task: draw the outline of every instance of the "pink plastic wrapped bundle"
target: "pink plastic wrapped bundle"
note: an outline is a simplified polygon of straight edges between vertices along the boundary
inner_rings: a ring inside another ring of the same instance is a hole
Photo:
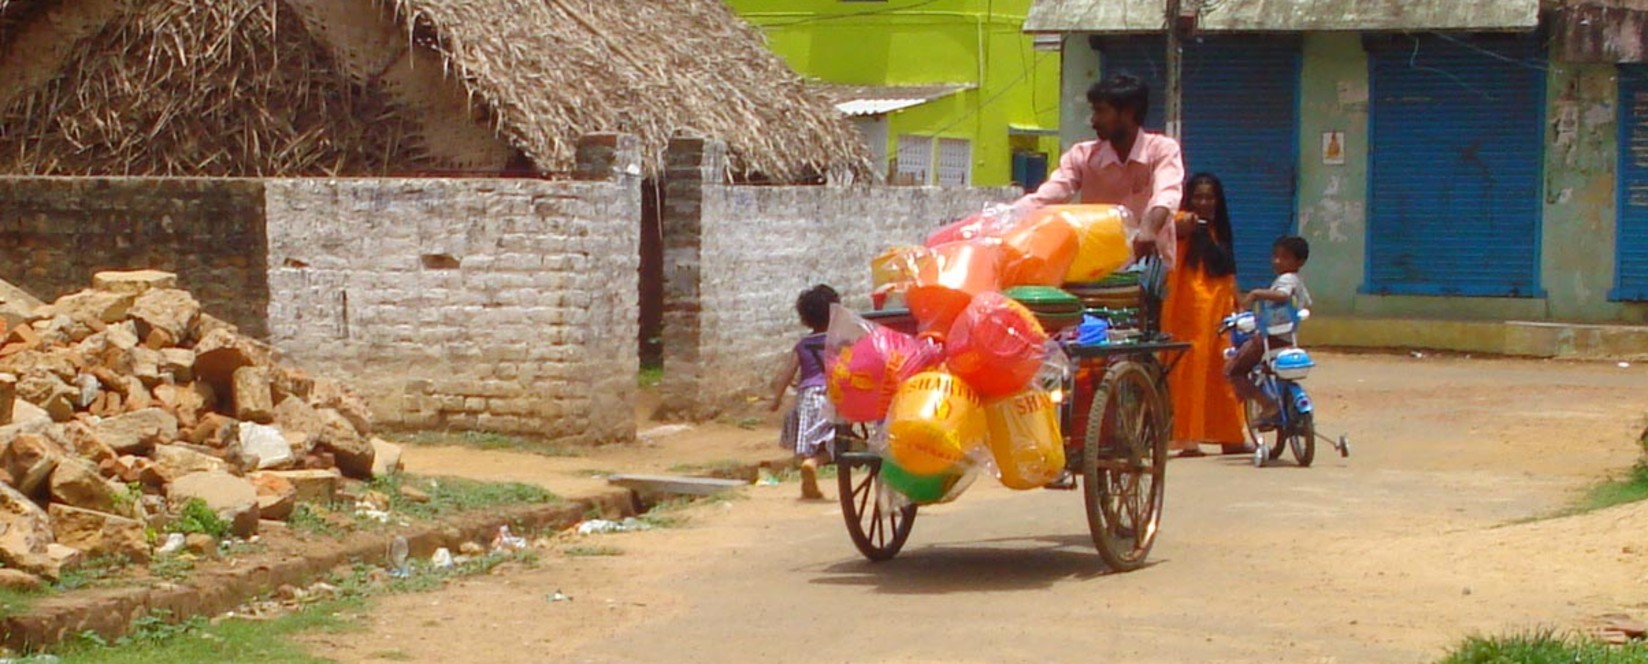
[[[948,368],[971,386],[987,401],[1003,398],[1024,390],[1041,369],[1046,356],[1047,336],[1033,314],[1022,305],[999,293],[991,292],[976,296],[952,326],[946,345]]]
[[[900,385],[913,376],[937,365],[942,361],[942,352],[931,343],[866,321],[838,306],[833,312],[831,326],[826,342],[828,371],[826,377],[827,394],[841,419],[850,422],[873,422],[885,418]]]
[[[983,239],[951,243],[935,247],[920,265],[916,281],[906,294],[907,304],[924,334],[931,333],[942,337],[976,295],[1000,290],[1001,249],[999,240]]]

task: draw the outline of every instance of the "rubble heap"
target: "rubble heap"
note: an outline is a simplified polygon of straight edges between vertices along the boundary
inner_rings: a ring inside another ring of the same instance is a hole
[[[0,289],[0,441],[0,565],[51,579],[86,557],[121,556],[140,563],[152,556],[152,533],[162,533],[192,499],[202,500],[242,538],[256,533],[260,519],[285,520],[299,501],[331,502],[343,477],[363,479],[399,469],[399,449],[370,437],[370,413],[364,401],[340,383],[280,365],[274,348],[238,333],[236,327],[203,312],[192,294],[177,288],[175,274],[152,271],[99,273],[91,288],[44,305],[8,286]]]

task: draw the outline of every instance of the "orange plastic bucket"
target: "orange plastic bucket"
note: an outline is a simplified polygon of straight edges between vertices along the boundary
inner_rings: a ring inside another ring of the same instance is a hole
[[[1069,205],[1044,207],[1031,213],[1023,224],[1042,223],[1050,219],[1057,219],[1069,225],[1075,233],[1077,245],[1076,254],[1063,277],[1065,283],[1091,283],[1099,280],[1128,264],[1133,259],[1128,230],[1132,223],[1131,214],[1124,207],[1113,205]]]
[[[888,452],[897,464],[910,473],[918,475],[937,475],[945,473],[960,464],[969,453],[983,445],[987,434],[987,424],[978,394],[962,380],[948,373],[933,371],[917,375],[901,386],[892,404],[888,429]]]
[[[1057,406],[1045,391],[1030,389],[986,407],[986,415],[989,432],[988,443],[1003,485],[1016,490],[1026,490],[1045,486],[1057,478],[1066,464]]]
[[[975,295],[998,290],[1000,286],[1001,248],[998,240],[972,240],[947,244],[934,248],[919,261],[916,281],[906,294],[906,304],[924,332],[946,333],[956,318],[968,305]]]
[[[1078,254],[1078,238],[1075,226],[1055,216],[1040,215],[1027,218],[1003,236],[1003,287],[1027,285],[1060,286]]]

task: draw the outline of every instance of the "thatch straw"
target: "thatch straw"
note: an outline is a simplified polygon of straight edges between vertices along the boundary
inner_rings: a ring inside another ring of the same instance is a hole
[[[404,25],[432,28],[453,68],[499,114],[503,132],[538,163],[568,164],[579,132],[618,131],[639,135],[654,164],[671,135],[679,132],[721,138],[744,168],[787,180],[842,167],[868,174],[868,154],[851,126],[764,45],[763,37],[716,0],[393,0]]]
[[[352,79],[283,0],[120,0],[133,7],[77,46],[49,82],[0,109],[0,173],[247,176],[373,175],[453,169],[419,149],[418,127],[443,119],[405,118],[395,98],[374,81]],[[722,138],[733,150],[735,169],[788,181],[832,171],[869,172],[867,153],[852,127],[764,47],[760,35],[715,0],[330,0],[362,3],[362,10],[396,21],[415,47],[436,49],[502,138],[545,172],[571,170],[575,140],[587,132],[618,131],[637,134],[648,153],[648,171],[658,172],[668,138],[681,133]],[[20,33],[52,0],[0,0],[0,58],[8,57],[8,34]]]
[[[74,51],[55,79],[0,112],[0,173],[202,176],[365,175],[439,166],[423,161],[408,138],[411,131],[382,94],[356,86],[342,74],[291,13],[266,0],[165,0],[139,3],[142,9],[121,15]]]

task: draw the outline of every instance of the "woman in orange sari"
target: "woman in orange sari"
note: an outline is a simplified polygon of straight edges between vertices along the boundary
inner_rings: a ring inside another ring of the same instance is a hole
[[[1168,291],[1162,315],[1162,329],[1178,340],[1195,344],[1168,378],[1174,406],[1173,446],[1181,456],[1202,456],[1201,444],[1219,445],[1226,454],[1242,453],[1246,447],[1244,410],[1223,374],[1223,353],[1229,342],[1217,332],[1223,319],[1239,307],[1232,233],[1223,185],[1217,177],[1202,172],[1188,180],[1184,208],[1176,217],[1179,261],[1168,277]]]

